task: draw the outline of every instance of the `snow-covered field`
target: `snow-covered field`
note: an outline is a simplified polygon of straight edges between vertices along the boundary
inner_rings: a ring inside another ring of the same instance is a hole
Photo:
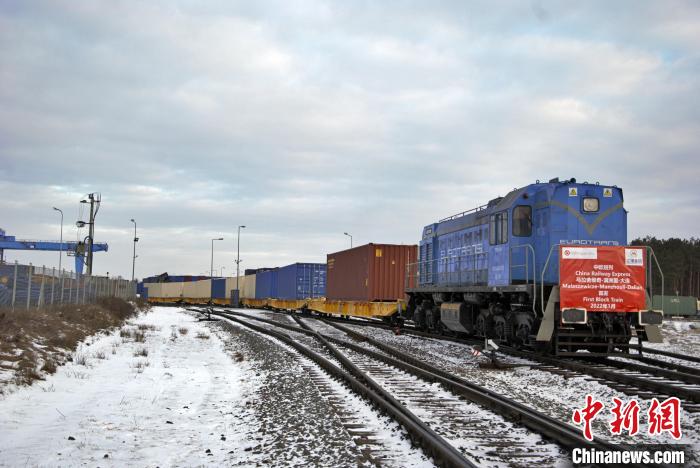
[[[29,387],[18,389],[0,401],[0,466],[71,466],[83,464],[106,466],[148,466],[197,465],[208,462],[223,463],[233,455],[242,456],[247,442],[238,437],[240,429],[236,414],[250,385],[243,377],[246,369],[230,359],[224,359],[223,342],[202,323],[196,322],[192,317],[167,308],[155,308],[151,313],[145,314],[129,323],[133,331],[141,324],[146,336],[144,342],[137,342],[116,332],[84,342],[74,354],[73,362],[59,368],[56,374]],[[178,328],[188,329],[185,335]]]
[[[223,322],[198,322],[195,316],[175,308],[158,307],[130,322],[123,330],[89,339],[73,354],[73,362],[59,368],[55,374],[29,387],[14,388],[0,400],[0,466],[204,466],[369,466],[379,458],[384,466],[433,466],[421,451],[411,446],[403,430],[287,347],[240,326]],[[137,330],[146,333],[144,341],[134,341]]]

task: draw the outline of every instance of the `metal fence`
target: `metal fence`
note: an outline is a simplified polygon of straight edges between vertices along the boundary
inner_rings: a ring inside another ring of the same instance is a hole
[[[11,307],[15,309],[28,309],[32,307],[39,308],[46,305],[59,304],[82,304],[94,302],[99,298],[106,297],[117,297],[125,299],[132,299],[136,297],[136,283],[120,278],[81,275],[68,271],[30,265],[21,265],[16,262],[14,264],[0,263],[0,307]]]

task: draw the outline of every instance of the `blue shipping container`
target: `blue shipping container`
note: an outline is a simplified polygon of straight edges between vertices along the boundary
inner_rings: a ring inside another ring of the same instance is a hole
[[[256,282],[255,298],[258,299],[277,298],[277,268],[256,274]]]
[[[212,279],[211,284],[211,297],[217,299],[225,299],[226,295],[226,281],[225,277],[220,279]]]
[[[326,286],[326,263],[296,263],[277,269],[277,295],[272,297],[291,300],[321,297],[325,296]]]

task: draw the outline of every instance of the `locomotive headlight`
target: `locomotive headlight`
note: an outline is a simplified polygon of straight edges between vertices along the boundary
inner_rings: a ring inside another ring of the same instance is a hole
[[[598,198],[590,197],[585,197],[583,200],[583,211],[586,212],[597,212],[599,209],[599,200]]]

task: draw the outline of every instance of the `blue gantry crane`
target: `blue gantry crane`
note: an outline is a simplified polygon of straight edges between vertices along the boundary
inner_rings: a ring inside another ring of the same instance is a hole
[[[64,251],[70,256],[75,256],[75,270],[77,274],[82,274],[84,264],[88,249],[88,243],[77,241],[67,241],[29,240],[16,239],[15,236],[8,236],[4,230],[0,228],[0,262],[4,262],[4,250],[48,251]],[[92,252],[108,251],[108,243],[93,243]]]

